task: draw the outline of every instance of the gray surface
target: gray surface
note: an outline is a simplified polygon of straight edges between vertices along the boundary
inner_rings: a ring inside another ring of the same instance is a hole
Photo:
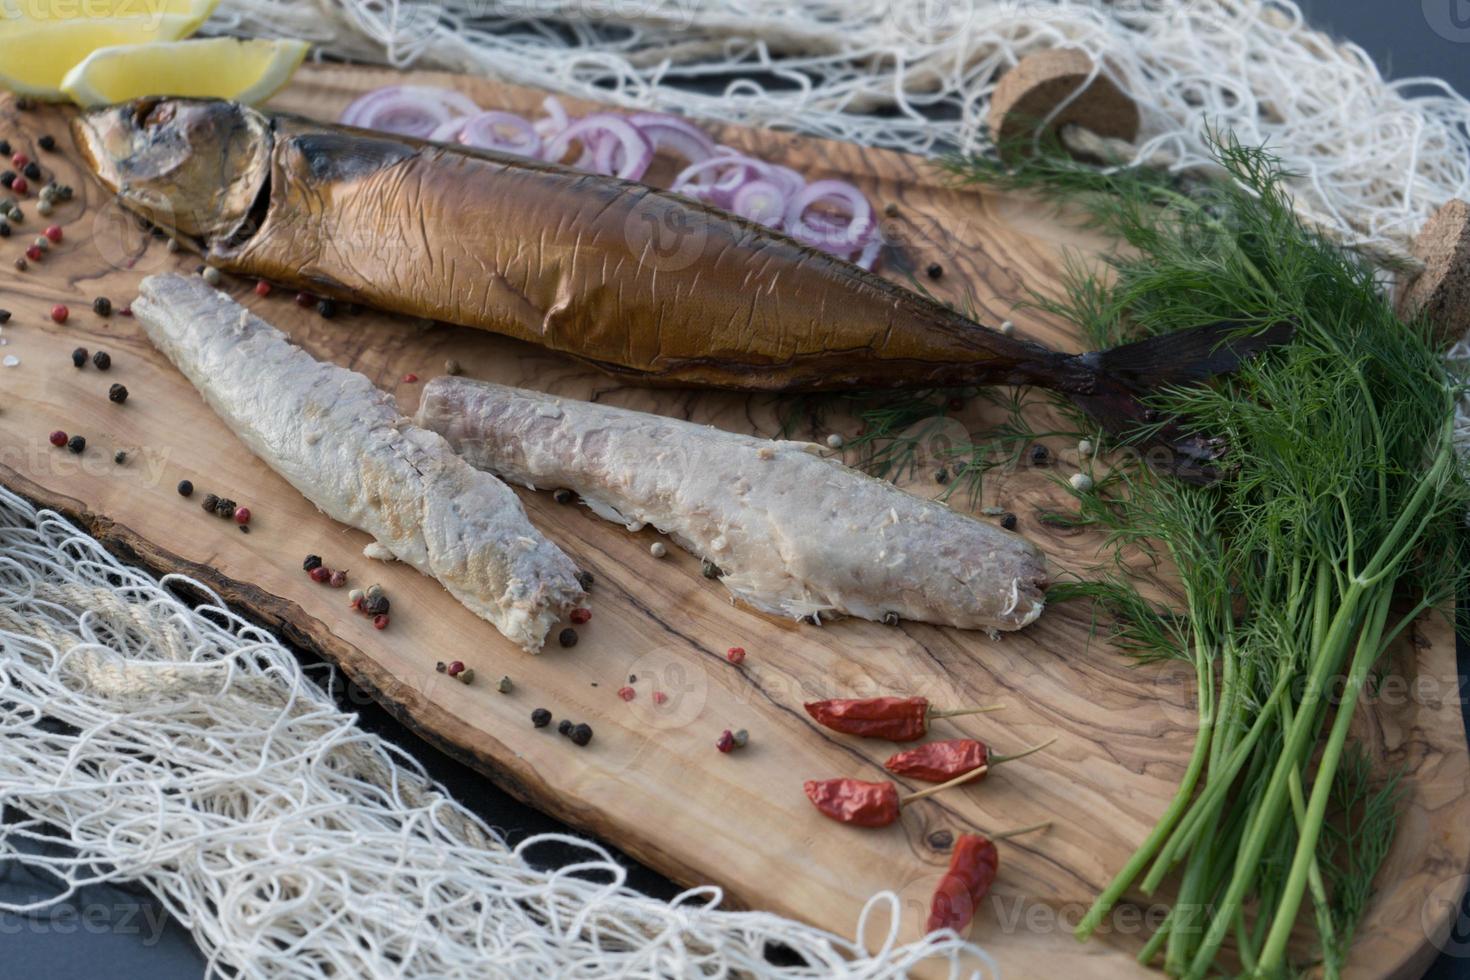
[[[96,888],[85,891],[55,911],[27,917],[0,914],[0,980],[88,980],[105,977],[111,980],[195,980],[205,966],[186,931],[165,919],[158,906],[142,895],[118,889]],[[1392,79],[1437,75],[1470,92],[1470,0],[1311,0],[1302,5],[1311,21],[1360,43]],[[560,827],[494,789],[488,782],[431,751],[371,704],[356,702],[366,724],[413,753],[466,804],[515,837]],[[1447,951],[1426,976],[1435,980],[1470,980],[1470,907],[1462,900],[1459,926],[1446,943]],[[0,864],[0,902],[33,901],[54,892],[50,883]],[[655,894],[671,895],[673,886],[645,869],[633,868],[632,884]],[[1460,651],[1461,689],[1465,689],[1470,660],[1464,647]]]

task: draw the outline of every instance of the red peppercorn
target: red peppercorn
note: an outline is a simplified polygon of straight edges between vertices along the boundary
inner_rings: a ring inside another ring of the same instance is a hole
[[[746,651],[741,647],[732,647],[727,650],[727,659],[730,663],[738,665],[744,662],[746,655]]]
[[[245,507],[237,507],[234,516],[236,523],[243,525],[248,524],[251,518],[251,513],[249,509]]]
[[[69,314],[69,308],[62,304],[57,304],[52,307],[50,314],[51,319],[58,324],[64,324],[68,318]]]
[[[334,570],[329,574],[328,583],[331,587],[338,588],[342,587],[347,582],[347,572],[344,570]]]
[[[350,599],[350,606],[353,610],[362,612],[364,599],[360,596]]]
[[[413,373],[408,373],[403,376],[403,381],[406,383],[414,383],[418,381],[418,376]]]
[[[25,257],[31,261],[39,261],[43,253],[39,246],[33,244],[28,246],[25,252]]]
[[[624,686],[619,688],[617,693],[620,698],[626,702],[634,700],[636,696],[636,691],[632,686]]]
[[[309,307],[314,305],[315,299],[310,293],[302,291],[297,293],[295,297],[295,301],[298,306],[305,307]]]
[[[11,186],[11,190],[18,195],[24,195],[28,189],[28,181],[23,177],[16,177]]]
[[[26,165],[30,163],[30,158],[24,152],[15,152],[12,157],[12,164],[17,169],[23,169]]]
[[[591,619],[591,611],[583,606],[572,610],[569,616],[570,621],[575,624],[585,624]]]
[[[63,239],[63,229],[58,225],[53,224],[45,228],[43,233],[47,239],[53,243],[60,243]]]
[[[119,315],[126,317],[132,317],[133,314],[130,305],[127,305],[118,310]]]
[[[309,570],[308,574],[314,582],[322,583],[326,582],[329,578],[331,574],[330,570],[324,565],[320,565]]]
[[[728,754],[735,748],[735,740],[732,731],[727,729],[723,731],[716,743],[716,747],[720,752]]]
[[[379,614],[373,617],[373,625],[375,629],[380,630],[386,629],[389,624],[389,614]]]
[[[653,693],[652,698],[655,704],[661,705],[667,702],[668,696],[665,692],[657,691]]]
[[[263,297],[268,296],[272,288],[269,282],[265,280],[259,280],[255,285],[254,290],[257,295]]]
[[[446,667],[446,673],[452,677],[456,676],[465,670],[465,665],[460,661],[456,660],[450,662]]]
[[[67,433],[61,430],[56,430],[50,433],[49,440],[52,445],[57,447],[61,447],[66,445],[68,438]]]

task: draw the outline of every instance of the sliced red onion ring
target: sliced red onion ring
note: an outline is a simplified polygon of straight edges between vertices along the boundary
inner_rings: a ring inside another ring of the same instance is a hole
[[[581,142],[584,148],[583,159],[587,157],[587,149],[592,152],[594,166],[600,162],[606,169],[598,170],[624,179],[637,180],[645,173],[653,158],[653,148],[641,132],[624,118],[609,114],[594,114],[572,123],[553,138],[546,147],[544,158],[551,162],[561,162],[574,142]]]
[[[675,116],[658,113],[637,113],[629,117],[629,122],[638,128],[653,146],[656,153],[662,150],[669,151],[692,164],[707,159],[715,154],[716,147],[712,139],[694,124]]]
[[[420,138],[429,138],[439,127],[458,116],[473,115],[481,110],[472,100],[455,90],[415,85],[397,85],[374,90],[357,99],[343,113],[339,120],[346,125],[395,133]]]
[[[452,119],[436,128],[426,139],[436,142],[457,143],[466,121],[469,117],[462,116]]]
[[[555,96],[547,96],[542,103],[542,108],[546,115],[534,123],[537,133],[545,140],[549,140],[568,126],[569,122],[569,117],[565,109]]]
[[[522,117],[508,112],[491,110],[479,113],[464,120],[457,138],[459,142],[472,147],[493,150],[526,157],[539,158],[543,142],[530,122]]]
[[[730,210],[739,216],[779,229],[785,209],[787,195],[782,187],[773,181],[761,180],[750,180],[733,193]]]
[[[881,251],[883,243],[881,236],[874,236],[867,243],[854,261],[857,265],[866,270],[872,270]]]
[[[872,207],[860,189],[845,181],[824,180],[813,182],[789,201],[785,217],[785,230],[800,241],[836,253],[848,255],[867,244],[876,229]],[[805,213],[813,204],[830,200],[845,208],[848,218],[845,226],[822,220],[815,214],[809,216]]]
[[[734,194],[749,181],[766,179],[771,168],[768,164],[750,157],[726,154],[714,156],[690,165],[677,175],[670,189],[675,192],[695,196],[727,209],[731,207]],[[692,193],[697,188],[699,195]]]

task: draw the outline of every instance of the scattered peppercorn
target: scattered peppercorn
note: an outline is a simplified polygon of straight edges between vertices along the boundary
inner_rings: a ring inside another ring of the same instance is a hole
[[[473,668],[467,668],[454,678],[462,683],[467,685],[473,682],[475,675]]]
[[[584,607],[578,607],[571,611],[568,618],[574,624],[581,625],[590,621],[591,615],[591,611]]]
[[[25,251],[25,258],[30,261],[39,261],[42,255],[42,249],[38,246],[32,243]]]
[[[315,303],[315,299],[309,292],[301,291],[296,294],[294,300],[297,305],[303,307],[307,307],[311,306]]]
[[[334,588],[339,588],[345,585],[348,573],[345,570],[337,569],[331,572],[328,578],[328,585]],[[237,521],[238,519],[238,510],[237,512]]]
[[[178,482],[176,489],[179,495],[188,498],[194,491],[194,486],[191,481],[185,479]]]
[[[704,560],[701,567],[702,576],[708,579],[717,579],[723,576],[722,570],[712,562]]]
[[[419,378],[417,374],[411,372],[404,375],[402,379],[404,383],[414,383],[418,382]]]
[[[238,525],[238,530],[242,533],[249,533],[250,529],[248,525]]]
[[[536,708],[531,714],[531,720],[534,727],[539,728],[547,727],[552,720],[552,714],[548,709],[542,708]]]
[[[556,503],[561,504],[569,504],[573,502],[575,498],[575,494],[569,489],[562,488],[557,490],[553,493],[553,498]]]
[[[250,522],[251,516],[251,511],[246,507],[240,507],[235,510],[234,519],[238,525],[246,525]]]
[[[92,309],[95,314],[102,317],[109,317],[112,313],[112,306],[111,301],[106,297],[100,296],[93,300]]]
[[[889,201],[884,207],[884,214],[889,217],[896,217],[899,213],[899,208],[896,202]]]
[[[11,188],[17,195],[23,195],[28,191],[29,185],[27,179],[23,176],[16,176],[11,184]]]
[[[513,688],[513,683],[508,675],[503,675],[497,682],[496,689],[499,693],[506,694],[511,692]]]
[[[449,676],[454,677],[464,670],[465,666],[462,661],[455,660],[448,663],[446,670]]]
[[[1038,466],[1042,466],[1047,464],[1049,460],[1049,452],[1046,446],[1038,443],[1033,445],[1030,451],[1030,459],[1032,464]]]
[[[666,546],[661,542],[655,541],[650,546],[650,553],[653,558],[662,558],[666,556],[667,552]]]
[[[946,484],[949,480],[949,474],[946,468],[939,468],[935,474],[935,481],[939,484]]]
[[[50,249],[51,243],[43,234],[33,239],[33,245],[43,253]]]
[[[738,665],[744,662],[746,655],[744,648],[736,646],[728,648],[726,656],[729,663]]]
[[[579,638],[577,631],[570,626],[561,630],[558,636],[558,642],[564,648],[569,648],[577,645]]]
[[[16,225],[23,223],[24,219],[24,212],[16,205],[12,204],[9,213],[10,220]]]
[[[11,312],[4,309],[0,309],[0,324],[7,323],[11,317]]]
[[[19,271],[25,271],[28,267],[28,262],[25,256],[20,256],[15,259],[14,264],[15,268]]]
[[[213,513],[219,502],[219,498],[213,493],[206,494],[201,503],[202,509],[207,512]]]
[[[93,354],[92,358],[92,362],[97,369],[101,371],[106,371],[110,369],[112,361],[110,356],[106,351],[100,350]]]
[[[573,723],[568,719],[563,719],[558,724],[558,733],[565,736],[570,734],[573,728]]]
[[[892,611],[888,611],[883,614],[881,621],[884,626],[895,627],[899,625],[900,621],[900,617],[898,613]]]
[[[126,402],[129,394],[128,389],[123,385],[118,382],[110,386],[108,393],[109,400],[117,404],[122,404]]]
[[[618,689],[617,696],[626,702],[630,702],[636,698],[636,690],[630,686],[623,686]]]
[[[655,691],[652,696],[652,700],[657,705],[661,705],[667,702],[668,696],[664,691]]]
[[[52,215],[54,208],[50,198],[42,197],[37,206],[38,213],[44,217]]]
[[[927,275],[932,279],[938,279],[942,277],[944,269],[939,263],[935,262],[929,264],[926,270]]]
[[[202,277],[207,284],[213,286],[218,286],[222,280],[222,274],[218,268],[211,266],[206,266],[202,273]]]
[[[372,621],[374,628],[380,631],[386,629],[389,624],[390,620],[389,616],[385,614],[380,614],[373,617]]]
[[[1018,521],[1017,516],[1013,513],[1008,512],[1000,518],[1000,525],[1004,530],[1013,531],[1018,527]]]
[[[88,360],[88,352],[84,347],[79,347],[74,349],[70,357],[75,368],[83,368]]]
[[[50,311],[50,316],[53,321],[58,324],[64,324],[69,316],[69,311],[68,307],[62,304],[55,304]]]
[[[40,148],[47,151],[51,151],[55,149],[56,143],[54,137],[48,134],[44,134],[38,138],[38,144]]]
[[[436,672],[442,673],[446,673],[446,665],[444,661],[437,661],[435,666]]]
[[[318,565],[308,570],[309,577],[314,581],[318,583],[324,583],[330,578],[330,571],[325,565]]]
[[[334,317],[336,313],[336,305],[332,300],[323,298],[316,303],[316,311],[318,315],[325,319],[330,319]]]
[[[114,455],[113,460],[115,464],[121,465],[125,464],[127,457],[126,451],[118,450]]]
[[[80,435],[72,435],[67,442],[67,447],[73,454],[80,454],[85,450],[86,441],[84,437]]]
[[[45,239],[53,243],[58,243],[62,242],[64,235],[63,230],[59,225],[53,224],[46,227],[43,232]]]
[[[41,171],[39,165],[34,162],[29,162],[21,169],[24,177],[32,181],[40,179],[41,175]]]
[[[13,152],[10,144],[8,140],[0,139],[0,156],[8,156]]]
[[[727,754],[733,751],[736,746],[733,733],[728,729],[723,731],[715,743],[718,750],[722,753]]]
[[[743,748],[747,746],[749,739],[748,731],[744,729],[738,729],[733,733],[734,744],[736,748]]]
[[[68,441],[68,435],[62,430],[56,430],[50,433],[49,440],[51,444],[56,447],[61,447],[66,445]]]
[[[231,499],[221,497],[216,505],[215,512],[218,516],[228,519],[233,518],[237,507],[236,502]]]
[[[374,599],[383,596],[383,590],[380,584],[374,583],[369,585],[365,592],[365,598]]]
[[[445,361],[444,371],[448,375],[455,376],[460,374],[462,370],[460,363],[456,359],[450,358]]]
[[[17,177],[16,171],[8,169],[0,173],[0,185],[7,189],[11,189]]]
[[[23,152],[17,151],[12,156],[12,163],[17,169],[22,168],[30,162],[29,156]]]
[[[369,615],[387,614],[390,610],[390,604],[388,599],[380,593],[375,595],[369,591],[368,595],[364,598],[362,607],[364,612]]]
[[[593,731],[589,724],[583,723],[579,723],[572,728],[569,736],[574,743],[579,746],[585,746],[589,744],[593,736]]]
[[[9,238],[12,232],[11,226],[6,222],[0,219],[0,238]]]
[[[167,241],[166,246],[166,250],[171,254],[179,252],[182,246],[181,245],[177,238],[170,237]]]
[[[258,280],[253,288],[257,296],[264,297],[269,295],[272,288],[270,283],[265,280]]]

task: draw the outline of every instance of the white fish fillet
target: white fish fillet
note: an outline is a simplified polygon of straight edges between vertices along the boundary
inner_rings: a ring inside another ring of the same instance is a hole
[[[631,525],[649,523],[724,572],[722,580],[735,596],[760,610],[798,617],[838,612],[881,621],[890,612],[902,618],[967,628],[1014,630],[1031,623],[1043,610],[1046,576],[1043,555],[1024,538],[959,514],[815,454],[809,444],[766,440],[667,418],[454,377],[440,377],[425,386],[416,422],[444,436],[469,463],[528,486],[574,489],[600,516]]]
[[[501,481],[464,463],[440,436],[414,426],[398,410],[394,399],[360,374],[313,358],[274,328],[198,278],[169,274],[146,278],[131,309],[155,346],[169,357],[241,440],[328,516],[369,533],[392,555],[440,581],[454,596],[524,649],[538,651],[549,629],[583,597],[574,562],[531,525],[516,494]]]

